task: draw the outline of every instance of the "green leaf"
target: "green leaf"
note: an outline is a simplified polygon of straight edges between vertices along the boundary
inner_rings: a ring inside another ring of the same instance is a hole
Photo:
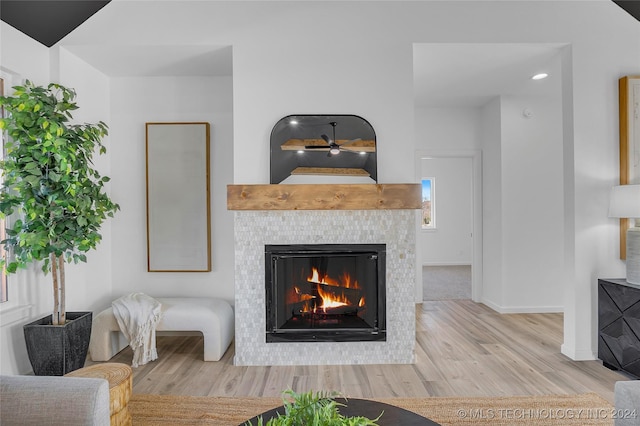
[[[372,426],[376,425],[382,414],[373,420],[361,416],[355,417],[346,417],[339,413],[339,408],[345,404],[337,403],[333,398],[337,395],[334,393],[329,394],[320,392],[314,394],[312,391],[306,393],[298,394],[290,390],[283,392],[283,402],[285,414],[280,414],[275,418],[269,419],[266,424],[272,426],[296,426],[300,425],[311,426],[343,426],[347,425],[366,426]],[[258,425],[264,424],[264,420],[258,417]],[[245,425],[252,425],[248,421]]]
[[[87,257],[83,253],[95,248],[102,239],[98,232],[106,217],[111,217],[119,208],[103,190],[104,183],[109,181],[109,177],[102,177],[92,163],[93,155],[105,151],[101,139],[106,133],[107,126],[103,123],[75,125],[68,124],[73,117],[71,112],[79,108],[75,102],[76,92],[54,82],[43,88],[27,80],[23,86],[15,86],[12,96],[0,96],[0,103],[8,115],[0,120],[0,127],[9,138],[5,141],[6,156],[0,163],[4,184],[0,196],[0,218],[15,214],[19,217],[6,231],[7,238],[0,242],[7,250],[12,252],[14,260],[7,262],[0,260],[8,272],[14,272],[34,262],[42,262],[43,271],[47,272],[51,269],[50,258],[51,254],[78,262],[87,262]]]
[[[40,181],[40,178],[37,176],[31,175],[27,175],[22,178],[32,186],[38,186]]]

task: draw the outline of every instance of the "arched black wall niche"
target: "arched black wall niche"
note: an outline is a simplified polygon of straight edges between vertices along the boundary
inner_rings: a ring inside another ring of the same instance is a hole
[[[352,115],[289,115],[279,120],[272,129],[270,140],[270,184],[280,183],[301,168],[316,168],[327,169],[325,174],[340,174],[340,169],[347,171],[354,169],[365,170],[371,179],[377,182],[377,160],[375,131],[369,122],[360,116]],[[340,154],[328,156],[329,145],[324,149],[308,149],[311,144],[321,145],[325,144],[322,139],[323,134],[333,140],[333,127],[331,123],[335,123],[335,139],[340,144],[349,141],[340,150]]]

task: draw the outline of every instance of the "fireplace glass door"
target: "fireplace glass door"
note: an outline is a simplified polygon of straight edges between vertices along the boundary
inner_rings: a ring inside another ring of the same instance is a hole
[[[265,246],[266,306],[266,342],[291,341],[365,341],[386,339],[385,320],[385,244],[326,244],[322,245],[269,245]]]

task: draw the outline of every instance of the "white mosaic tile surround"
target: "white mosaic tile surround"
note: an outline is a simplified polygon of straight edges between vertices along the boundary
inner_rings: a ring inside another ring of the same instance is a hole
[[[312,211],[234,211],[235,229],[235,365],[318,365],[341,364],[410,364],[415,362],[414,348],[415,344],[415,210],[334,210]],[[386,263],[387,341],[381,342],[289,342],[265,343],[265,272],[264,245],[269,244],[332,244],[386,243]]]

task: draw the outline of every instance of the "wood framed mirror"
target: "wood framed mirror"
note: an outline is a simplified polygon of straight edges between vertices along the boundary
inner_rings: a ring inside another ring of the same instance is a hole
[[[149,272],[211,272],[210,233],[210,127],[207,122],[148,122],[146,126],[146,192],[147,214],[147,264]]]
[[[640,117],[638,114],[638,105],[640,105],[640,75],[635,76],[626,76],[619,79],[619,112],[620,134],[620,185],[633,184],[640,184]],[[620,221],[620,259],[626,259],[626,233],[631,224],[630,219],[622,218]]]

